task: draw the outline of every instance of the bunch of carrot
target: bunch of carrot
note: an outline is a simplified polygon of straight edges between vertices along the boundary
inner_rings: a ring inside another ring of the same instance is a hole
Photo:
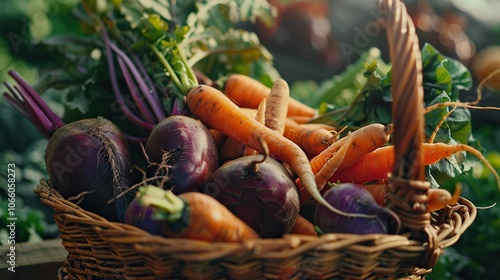
[[[191,88],[186,95],[186,103],[193,115],[213,131],[214,136],[220,140],[220,153],[226,161],[253,153],[262,153],[263,149],[260,141],[266,142],[271,155],[290,168],[290,172],[297,177],[296,182],[300,186],[302,205],[312,198],[318,203],[326,205],[333,211],[338,211],[324,201],[320,192],[328,182],[355,182],[361,184],[385,179],[392,170],[394,163],[394,147],[388,144],[393,129],[392,125],[371,124],[349,133],[342,138],[333,127],[307,123],[318,114],[315,110],[290,97],[288,86],[284,80],[277,80],[271,89],[249,77],[236,74],[229,76],[222,91],[208,85],[198,85]],[[480,158],[490,169],[491,167],[478,151],[467,145],[452,145],[441,143],[424,143],[425,165],[433,163],[459,152],[469,152]],[[430,191],[429,212],[441,209],[447,205],[456,203],[460,191],[452,195],[444,189]],[[369,188],[382,205],[381,193],[385,195],[385,184],[379,184],[377,188]],[[298,230],[310,233],[313,225],[301,217],[296,220],[310,230]],[[305,228],[297,225],[296,229]],[[302,119],[300,123],[295,119]]]

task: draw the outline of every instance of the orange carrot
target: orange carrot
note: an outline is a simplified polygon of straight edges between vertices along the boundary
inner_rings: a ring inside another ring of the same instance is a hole
[[[316,185],[317,183],[317,189],[321,192],[324,187],[328,181],[333,175],[337,170],[340,165],[343,161],[349,146],[348,144],[341,146],[339,150],[335,153],[315,175]],[[311,197],[309,193],[303,188],[301,183],[300,178],[296,178],[296,183],[299,188],[301,205],[305,204]]]
[[[225,141],[227,137],[225,135],[214,129],[209,129],[210,132],[214,138],[217,148],[220,149]]]
[[[392,172],[394,164],[394,146],[386,146],[377,149],[374,151],[364,156],[357,162],[348,168],[337,172],[331,177],[330,182],[347,182],[362,183],[374,181],[387,178],[388,173]],[[427,165],[435,163],[456,153],[461,152],[469,152],[480,159],[494,175],[500,188],[500,179],[496,171],[482,154],[477,150],[470,146],[463,144],[452,145],[444,143],[423,143],[422,148],[424,155],[424,161],[423,165]]]
[[[307,235],[318,236],[318,234],[313,224],[308,220],[299,214],[296,219],[295,223],[291,230],[290,234],[296,234]]]
[[[331,206],[321,195],[317,188],[315,178],[309,160],[301,148],[294,143],[278,133],[268,128],[251,117],[247,115],[225,95],[218,90],[212,87],[203,85],[199,85],[190,89],[186,96],[186,103],[192,114],[208,127],[216,129],[230,137],[262,153],[263,149],[261,141],[266,142],[271,155],[275,158],[288,164],[301,181],[302,186],[312,197],[312,198],[332,211],[345,216],[356,217],[365,217],[368,215],[345,213]]]
[[[264,124],[265,124],[266,116],[267,104],[267,100],[268,99],[264,98],[259,105],[255,113],[255,118],[259,123]]]
[[[282,79],[278,79],[273,85],[270,92],[266,106],[265,115],[265,126],[271,129],[276,131],[282,135],[284,131],[285,127],[285,123],[290,97],[290,93],[288,85],[286,81]]]
[[[224,93],[232,100],[241,107],[257,108],[263,98],[268,98],[271,89],[258,81],[250,77],[239,74],[233,74],[228,77],[224,86]],[[300,102],[295,99],[291,98],[289,102],[288,111],[287,116],[305,116],[311,118],[317,114],[316,110]]]
[[[328,147],[334,142],[338,139],[338,135],[335,135],[329,130],[322,125],[318,124],[299,124],[287,117],[285,124],[284,136],[292,141],[298,145],[305,151],[307,155],[316,156]]]
[[[321,152],[321,153],[311,159],[311,165],[314,173],[317,173],[334,154],[338,152],[343,145],[347,145],[351,146],[347,150],[342,163],[337,167],[337,172],[342,170],[351,166],[363,156],[386,144],[389,140],[392,129],[392,125],[385,126],[381,124],[374,123],[365,126],[348,134],[348,135],[340,139]]]
[[[219,163],[221,164],[229,160],[235,159],[241,157],[244,153],[246,149],[245,145],[244,145],[235,139],[226,136],[226,139],[219,150]],[[250,117],[255,117],[258,110],[245,108],[241,110]]]
[[[448,205],[452,205],[456,204],[462,191],[461,184],[457,184],[454,192],[452,196],[449,191],[445,189],[429,189],[428,192],[429,198],[428,207],[428,211],[431,212],[436,211],[442,209]]]
[[[365,189],[367,189],[374,198],[377,204],[381,206],[385,206],[385,205],[386,183],[378,183],[374,184],[370,184],[362,185]]]
[[[265,124],[265,115],[266,109],[267,99],[263,99],[259,105],[259,106],[257,109],[255,116],[255,118],[259,123],[264,124]],[[255,150],[250,148],[251,147],[246,146],[244,150],[243,155],[246,156],[255,154],[259,153]]]
[[[235,159],[241,157],[243,154],[245,149],[245,145],[242,144],[238,141],[230,137],[226,137],[226,139],[219,150],[219,163],[223,163],[229,160]]]
[[[183,238],[201,240],[213,242],[240,242],[250,239],[259,239],[258,235],[253,229],[232,213],[222,204],[212,197],[206,194],[198,192],[186,192],[177,196],[169,190],[165,190],[151,185],[147,185],[139,188],[137,195],[138,202],[142,205],[154,209],[154,217],[165,221],[165,225],[162,229],[162,235],[171,238]]]
[[[445,189],[428,189],[428,207],[427,211],[431,212],[439,210],[447,206],[456,204],[458,200],[461,193],[461,184],[458,183],[452,196],[449,191]],[[365,185],[361,185],[366,189],[367,189],[374,198],[378,205],[385,206],[385,196],[387,189],[385,184],[369,184]]]

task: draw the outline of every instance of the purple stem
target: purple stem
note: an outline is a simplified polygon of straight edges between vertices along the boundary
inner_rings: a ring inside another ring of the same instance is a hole
[[[151,91],[152,95],[152,96],[155,100],[155,104],[161,104],[161,102],[158,96],[159,96],[155,86],[149,75],[142,62],[137,56],[134,52],[130,51],[130,56],[134,63],[137,67],[140,73],[142,78],[143,78],[147,85],[147,88]],[[160,105],[160,108],[159,110],[162,114],[164,118],[165,116],[163,112]]]
[[[63,126],[64,123],[60,117],[52,111],[38,93],[14,70],[11,70],[7,73],[19,84],[12,86],[7,82],[3,82],[11,94],[5,93],[3,95],[6,101],[16,110],[34,124],[37,128],[46,138],[50,138],[56,130]]]
[[[19,93],[15,91],[9,83],[5,82],[4,83],[4,84],[7,88],[11,94],[6,93],[5,91],[3,94],[4,99],[17,111],[32,122],[34,123],[33,117],[28,113],[28,110],[25,103],[19,95]]]
[[[133,136],[127,133],[123,132],[122,133],[126,139],[132,142],[139,143],[146,143],[148,139],[147,137],[139,137]]]
[[[150,123],[154,123],[155,121],[143,102],[142,101],[140,96],[138,95],[135,81],[131,76],[131,74],[129,70],[126,66],[122,58],[117,56],[117,60],[123,75],[124,75],[125,81],[129,89],[129,91],[131,95],[135,102],[135,104],[138,108],[144,118]]]
[[[110,42],[111,47],[124,61],[130,70],[142,93],[156,117],[158,122],[164,119],[165,115],[160,105],[160,101],[151,94],[152,90],[147,86],[143,79],[141,75],[134,64],[128,56],[114,44]]]
[[[113,61],[113,56],[110,45],[110,41],[107,34],[103,27],[103,35],[107,57],[108,64],[113,91],[122,111],[129,120],[140,127],[148,131],[152,131],[154,124],[145,121],[141,119],[132,112],[127,106],[124,101],[124,99],[119,88],[117,80],[115,67]]]
[[[190,112],[184,101],[177,97],[174,99],[174,103],[172,107],[171,115],[176,115],[189,116],[190,114]]]
[[[43,100],[40,96],[40,94],[35,91],[15,70],[10,70],[8,72],[21,87],[22,89],[26,91],[27,95],[21,95],[24,97],[31,97],[31,100],[35,102],[34,106],[40,109],[46,117],[52,122],[52,124],[56,129],[64,125],[64,123],[60,117],[52,111],[49,107]]]

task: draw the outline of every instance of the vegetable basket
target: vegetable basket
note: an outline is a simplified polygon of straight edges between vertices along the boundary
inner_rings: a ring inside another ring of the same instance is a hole
[[[435,212],[427,212],[429,182],[425,181],[420,144],[424,142],[423,94],[420,51],[413,24],[403,3],[398,0],[384,0],[377,3],[383,14],[393,67],[392,86],[393,102],[392,106],[394,130],[393,137],[396,163],[393,172],[387,177],[388,191],[386,197],[387,204],[400,218],[403,230],[398,234],[324,234],[319,237],[289,234],[277,239],[260,239],[237,243],[219,243],[182,239],[169,239],[151,235],[133,226],[108,221],[97,215],[84,210],[64,198],[52,188],[49,180],[42,179],[36,190],[43,203],[54,210],[54,218],[59,227],[62,243],[69,253],[59,273],[60,279],[331,279],[394,279],[399,278],[420,279],[430,272],[445,248],[454,244],[476,218],[476,208],[469,200],[460,197],[458,203]]]

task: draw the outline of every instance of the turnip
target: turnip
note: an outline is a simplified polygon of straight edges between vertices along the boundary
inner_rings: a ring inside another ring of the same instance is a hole
[[[149,206],[144,204],[141,200],[141,198],[136,196],[132,201],[126,211],[124,219],[124,223],[128,224],[133,225],[153,235],[161,235],[163,227],[165,223],[163,220],[157,219],[153,217],[155,209]]]
[[[5,99],[18,111],[33,122],[40,131],[49,139],[45,153],[45,162],[47,171],[54,188],[65,198],[76,203],[85,210],[98,214],[111,221],[122,221],[129,201],[134,193],[118,197],[123,192],[131,187],[135,182],[128,144],[118,128],[110,121],[102,118],[84,119],[66,124],[47,105],[36,91],[14,71],[8,73],[15,79],[19,86],[11,86],[5,83],[12,95],[4,94]]]
[[[205,186],[204,192],[212,196],[228,208],[234,214],[253,228],[262,238],[278,238],[291,231],[299,212],[300,205],[298,188],[291,176],[281,163],[272,158],[261,155],[251,155],[235,159],[224,164],[214,172]]]
[[[330,210],[322,205],[318,204],[314,216],[314,224],[324,233],[346,233],[357,234],[380,233],[389,233],[391,222],[394,221],[399,226],[400,222],[396,214],[387,208],[382,207],[378,205],[373,197],[366,189],[359,185],[352,183],[342,183],[329,189],[323,196],[327,202],[337,209],[346,213],[353,214],[361,214],[368,215],[368,217],[354,217],[341,214]]]
[[[166,180],[161,180],[157,183],[164,189],[171,189],[174,194],[179,194],[188,191],[196,190],[204,185],[210,176],[218,167],[218,157],[216,144],[212,135],[206,127],[195,119],[185,116],[179,115],[177,116],[169,116],[157,124],[152,131],[146,144],[145,150],[149,163],[147,170],[148,177],[155,177],[166,178]]]

